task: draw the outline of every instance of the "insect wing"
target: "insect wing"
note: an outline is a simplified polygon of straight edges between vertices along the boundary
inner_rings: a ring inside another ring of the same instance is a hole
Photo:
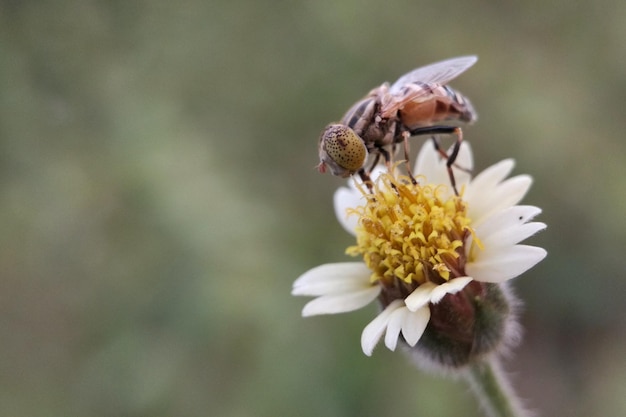
[[[442,61],[418,68],[406,74],[398,79],[389,89],[386,96],[382,99],[381,116],[384,118],[392,117],[396,111],[400,109],[409,102],[416,101],[423,97],[427,97],[433,89],[450,81],[465,71],[477,61],[477,57],[473,56],[463,56]]]
[[[422,84],[413,83],[406,85],[401,89],[399,94],[394,95],[388,94],[381,98],[381,106],[380,113],[382,118],[391,118],[399,110],[403,108],[407,103],[415,101],[415,102],[419,102],[421,98],[427,98],[432,90],[432,88],[438,87],[440,84]]]
[[[477,56],[463,56],[442,61],[418,68],[406,74],[398,79],[389,89],[389,93],[393,95],[399,94],[404,86],[416,82],[427,84],[438,84],[443,85],[455,78],[472,66],[477,60]]]

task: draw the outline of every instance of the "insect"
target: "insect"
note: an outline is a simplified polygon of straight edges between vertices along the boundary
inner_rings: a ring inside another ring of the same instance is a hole
[[[317,169],[323,174],[328,168],[333,175],[347,177],[357,173],[366,185],[371,188],[370,174],[382,155],[388,167],[399,143],[404,145],[404,155],[407,162],[407,171],[411,179],[415,182],[408,163],[408,140],[411,136],[449,134],[456,136],[456,142],[449,154],[440,148],[437,138],[433,136],[436,150],[446,161],[447,169],[453,189],[458,196],[452,168],[458,154],[463,137],[460,125],[471,123],[478,118],[469,100],[446,84],[471,67],[478,59],[474,56],[463,56],[442,61],[418,68],[402,76],[392,85],[385,83],[369,92],[366,96],[351,107],[339,122],[328,125],[320,136],[318,148],[320,161]],[[369,153],[374,156],[370,170],[365,168]]]

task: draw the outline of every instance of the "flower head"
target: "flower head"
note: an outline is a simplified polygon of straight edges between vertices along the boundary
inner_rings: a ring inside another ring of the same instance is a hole
[[[465,356],[442,357],[437,359],[444,364],[465,363],[472,354],[483,354],[498,345],[506,326],[506,319],[511,310],[500,284],[525,272],[546,256],[545,249],[519,244],[524,239],[545,228],[545,224],[531,221],[541,211],[538,207],[517,205],[529,189],[532,181],[529,176],[521,175],[506,180],[515,163],[510,159],[497,163],[472,179],[465,169],[454,168],[460,195],[455,195],[450,187],[445,163],[439,156],[429,141],[419,153],[415,169],[417,184],[406,177],[378,169],[372,176],[376,179],[371,192],[353,184],[348,188],[340,188],[334,195],[335,208],[339,221],[348,232],[356,236],[356,244],[346,249],[349,255],[362,257],[362,262],[327,264],[311,269],[294,282],[292,295],[317,296],[303,308],[303,315],[331,314],[356,310],[378,298],[383,311],[366,326],[362,334],[361,343],[364,353],[369,356],[382,337],[388,349],[395,350],[399,340],[411,347],[436,343],[438,349],[447,344],[450,351],[463,351]],[[471,169],[473,161],[469,144],[463,142],[457,160],[458,166]],[[491,323],[486,332],[481,328],[486,322]]]

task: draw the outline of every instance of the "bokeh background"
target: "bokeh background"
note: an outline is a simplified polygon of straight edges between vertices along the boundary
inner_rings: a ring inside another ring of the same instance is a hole
[[[343,181],[314,171],[319,131],[372,88],[418,66],[457,55],[479,54],[479,63],[452,84],[471,98],[481,118],[465,132],[475,151],[477,170],[509,156],[517,159],[516,173],[530,173],[537,180],[524,202],[542,207],[548,230],[530,240],[550,252],[546,261],[514,282],[524,302],[525,339],[505,364],[526,404],[545,416],[626,416],[626,336],[624,251],[626,247],[626,116],[626,4],[623,0],[490,2],[485,0],[296,2],[284,1],[0,1],[0,415],[6,416],[435,416],[481,416],[466,386],[412,369],[403,356],[380,347],[370,359],[360,352],[359,333],[375,312],[375,306],[347,315],[301,319],[300,311],[306,300],[289,296],[292,282],[302,272],[320,263],[347,260],[342,251],[352,242],[333,218],[332,193]]]

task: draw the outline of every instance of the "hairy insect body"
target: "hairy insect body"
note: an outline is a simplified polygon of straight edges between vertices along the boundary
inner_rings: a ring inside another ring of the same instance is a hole
[[[382,147],[392,144],[398,134],[395,120],[383,120],[380,116],[380,99],[376,89],[365,98],[353,106],[344,116],[341,121],[342,124],[351,128],[363,141],[370,152],[378,147]]]
[[[445,84],[466,70],[476,62],[476,57],[466,56],[447,60],[416,69],[399,78],[393,85],[385,83],[369,92],[365,97],[353,105],[339,122],[328,125],[320,137],[318,146],[320,161],[318,168],[320,172],[326,172],[327,167],[335,175],[346,177],[358,172],[366,184],[369,180],[369,173],[365,168],[368,154],[376,155],[373,164],[377,163],[381,154],[388,165],[397,144],[404,143],[405,155],[408,160],[408,138],[415,135],[453,134],[458,138],[454,149],[450,155],[440,150],[441,155],[447,159],[447,165],[453,187],[455,186],[450,166],[454,163],[462,138],[461,130],[457,126],[473,122],[478,118],[469,100]]]
[[[424,83],[414,84],[417,88],[430,92],[427,97],[407,102],[391,117],[383,118],[381,112],[381,105],[388,92],[388,85],[384,85],[371,91],[367,97],[355,104],[342,118],[341,124],[350,127],[362,139],[369,151],[382,147],[402,142],[405,138],[403,134],[417,128],[444,124],[449,125],[460,125],[474,122],[477,117],[476,113],[470,101],[460,93],[447,86],[432,86]]]

